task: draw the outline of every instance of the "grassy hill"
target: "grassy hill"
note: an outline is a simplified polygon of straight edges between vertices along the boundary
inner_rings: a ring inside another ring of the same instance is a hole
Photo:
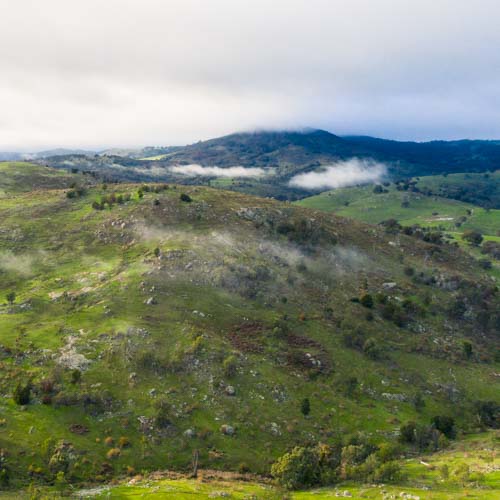
[[[67,482],[106,481],[116,476],[160,469],[189,470],[194,449],[200,453],[200,467],[224,470],[245,470],[267,474],[271,463],[292,446],[363,434],[374,443],[393,439],[403,423],[413,420],[428,424],[435,415],[454,415],[459,432],[477,429],[479,423],[475,402],[493,400],[498,396],[497,371],[498,297],[488,274],[460,248],[403,235],[393,236],[381,228],[285,203],[204,187],[124,184],[78,187],[83,177],[72,176],[77,188],[24,191],[17,168],[6,172],[2,182],[19,187],[0,199],[0,392],[0,430],[1,468],[8,471],[11,487],[50,482],[61,472]],[[39,185],[57,187],[71,176],[38,169]],[[310,400],[310,415],[302,412],[304,398]]]
[[[328,191],[297,201],[297,205],[331,212],[372,224],[377,224],[392,217],[397,220],[403,225],[419,224],[427,227],[440,227],[448,231],[455,231],[459,222],[460,233],[468,228],[480,231],[486,234],[495,235],[500,227],[500,210],[482,208],[471,204],[437,196],[430,196],[417,192],[397,190],[395,184],[383,187],[387,192],[375,193],[373,185],[344,188]],[[426,177],[422,177],[420,183],[429,185]]]
[[[45,167],[25,162],[0,162],[0,196],[4,196],[21,192],[27,192],[36,189],[42,189],[46,188],[55,189],[69,187],[70,184],[81,180],[78,176],[72,175],[64,171],[53,168]]]

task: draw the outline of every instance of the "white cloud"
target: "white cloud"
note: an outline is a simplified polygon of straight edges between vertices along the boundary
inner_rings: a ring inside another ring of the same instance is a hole
[[[377,182],[381,181],[387,172],[387,168],[383,164],[372,161],[354,158],[349,160],[326,166],[321,170],[297,175],[290,180],[290,185],[296,187],[309,190],[330,189]]]
[[[190,165],[169,167],[172,172],[192,177],[199,176],[222,177],[234,178],[237,177],[259,177],[267,174],[263,168],[247,168],[239,166],[223,168],[215,166],[206,167],[199,165],[194,164]]]
[[[500,136],[500,29],[500,1],[430,0],[255,0],[249,2],[229,0],[22,0],[0,0],[0,150],[32,150],[62,146],[92,149],[110,146],[124,147],[183,144],[231,132],[259,128],[299,128],[305,126],[324,128],[340,134],[368,134],[411,139]]]

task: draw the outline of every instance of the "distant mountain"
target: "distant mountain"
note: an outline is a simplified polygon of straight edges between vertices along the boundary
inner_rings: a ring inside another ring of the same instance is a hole
[[[0,150],[0,161],[18,161],[22,159],[22,154],[15,152],[1,152]]]
[[[309,129],[304,131],[262,131],[237,133],[181,147],[151,147],[136,151],[126,150],[110,150],[98,154],[63,154],[65,150],[57,150],[58,154],[50,157],[43,156],[43,162],[54,167],[97,171],[101,176],[119,181],[147,182],[151,181],[174,182],[189,184],[213,183],[218,186],[216,177],[190,177],[172,171],[173,166],[194,164],[224,168],[238,166],[263,168],[273,174],[257,178],[236,179],[224,183],[224,187],[262,196],[269,196],[281,199],[296,199],[307,195],[306,191],[289,185],[290,179],[297,174],[315,171],[324,166],[355,157],[384,163],[391,178],[405,178],[417,176],[467,172],[479,172],[492,171],[500,168],[500,141],[465,140],[461,141],[401,142],[368,137],[341,137],[324,130]]]
[[[309,130],[304,132],[292,131],[265,131],[246,133],[238,133],[189,145],[178,149],[163,158],[160,163],[169,164],[185,164],[216,165],[222,167],[238,165],[249,167],[275,167],[281,175],[287,176],[316,166],[354,157],[368,158],[387,163],[392,175],[409,176],[461,172],[480,172],[500,168],[500,142],[477,140],[414,142],[401,142],[368,137],[340,137],[324,130]]]
[[[42,151],[34,153],[27,154],[23,154],[23,159],[37,159],[53,157],[58,156],[73,155],[77,154],[82,155],[95,155],[97,152],[93,151],[78,149],[73,149],[58,148],[50,150]]]

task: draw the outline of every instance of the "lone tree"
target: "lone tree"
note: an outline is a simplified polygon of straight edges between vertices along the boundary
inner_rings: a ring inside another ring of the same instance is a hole
[[[308,398],[304,398],[301,403],[301,411],[304,416],[305,416],[309,415],[310,411],[310,402]]]
[[[15,302],[16,298],[16,293],[13,291],[6,293],[6,298],[10,305],[11,303],[11,305]]]

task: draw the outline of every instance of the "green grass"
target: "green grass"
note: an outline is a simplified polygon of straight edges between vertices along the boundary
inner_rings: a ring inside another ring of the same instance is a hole
[[[322,193],[296,202],[297,205],[319,210],[330,211],[343,216],[349,217],[373,224],[377,224],[387,219],[394,218],[403,225],[409,225],[418,224],[424,227],[440,227],[446,230],[456,230],[455,222],[460,222],[460,217],[465,217],[466,221],[461,224],[460,230],[471,229],[494,235],[500,226],[500,210],[488,210],[465,203],[435,196],[428,196],[418,193],[397,190],[392,184],[388,189],[388,193],[377,194],[373,192],[373,186],[368,186],[353,188],[343,188]],[[401,205],[404,201],[408,201],[409,205],[406,209]],[[472,212],[469,216],[468,210]]]
[[[271,462],[296,443],[330,440],[333,432],[346,436],[364,430],[375,442],[388,439],[406,419],[428,422],[433,415],[455,413],[458,404],[439,391],[439,384],[455,384],[461,396],[457,424],[466,430],[476,426],[470,407],[475,398],[494,398],[499,385],[490,374],[499,367],[493,361],[488,336],[473,321],[450,318],[446,310],[456,293],[419,283],[403,272],[409,264],[421,272],[458,276],[486,288],[491,278],[452,247],[442,246],[439,253],[429,254],[429,244],[404,236],[397,245],[382,229],[273,201],[202,187],[173,187],[159,193],[146,192],[141,200],[134,185],[109,185],[107,190],[92,186],[81,198],[67,199],[64,190],[12,192],[0,199],[0,389],[3,396],[0,401],[0,448],[5,449],[14,488],[33,480],[41,486],[54,478],[44,448],[53,449],[61,439],[71,442],[76,451],[66,476],[73,484],[122,476],[129,465],[138,472],[159,469],[189,470],[193,449],[199,449],[201,467],[234,471],[244,464],[257,473],[268,473]],[[350,300],[366,288],[374,295],[388,282],[397,282],[396,300],[411,299],[422,305],[431,298],[423,313],[403,328],[383,318],[377,306],[370,312]],[[78,404],[42,404],[41,380],[53,379],[56,393],[99,396],[107,406],[96,414]],[[357,327],[384,347],[384,357],[376,360],[343,345],[343,334]],[[167,432],[142,433],[137,418],[155,416],[158,399],[167,399],[172,426]],[[276,229],[283,221],[299,225],[303,220],[319,233],[320,243],[312,247],[300,240],[292,242]],[[78,385],[71,384],[71,371],[57,361],[70,344],[90,362]],[[91,209],[91,202],[111,192],[132,194],[130,202],[100,211]],[[35,389],[32,403],[22,408],[13,403],[12,394],[17,382],[31,380]],[[109,448],[102,440],[127,436],[132,444],[115,459],[105,458]],[[318,374],[295,361],[309,355],[321,357],[326,368]],[[344,394],[341,381],[347,376],[356,376],[360,384],[352,398]],[[465,337],[474,341],[474,358],[467,362],[461,356],[461,343]],[[224,374],[223,360],[234,355],[238,369],[233,379]],[[426,407],[418,414],[410,401],[417,390],[425,393]],[[293,337],[275,333],[276,320],[284,318]],[[311,398],[311,418],[303,418],[299,402],[305,397]],[[164,368],[155,370],[140,360],[145,350]],[[396,403],[382,397],[383,393],[405,394],[407,400]],[[81,435],[69,431],[72,424],[83,424],[89,431]],[[234,437],[220,433],[222,423],[236,427]],[[4,298],[11,289],[18,295],[13,305],[7,304]],[[192,204],[179,201],[180,191],[192,196]],[[237,395],[227,396],[224,386],[233,385]],[[192,484],[183,482],[168,487],[191,488]],[[196,437],[186,438],[185,430],[194,429]],[[445,360],[437,346],[446,344]],[[50,184],[52,171],[40,182]],[[273,434],[271,424],[276,423],[280,433]],[[153,295],[157,304],[144,304]],[[155,247],[160,249],[162,258],[154,256]],[[40,468],[33,479],[28,472]]]

